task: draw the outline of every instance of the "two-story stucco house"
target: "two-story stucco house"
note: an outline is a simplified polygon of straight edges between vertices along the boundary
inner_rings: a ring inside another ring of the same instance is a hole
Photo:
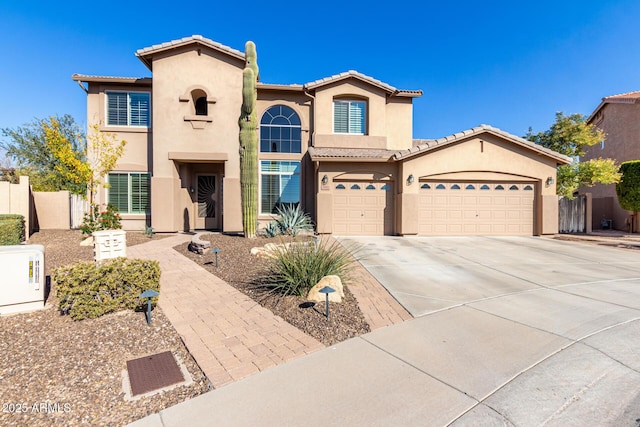
[[[281,204],[299,204],[314,218],[318,233],[348,235],[537,235],[557,232],[556,165],[567,163],[570,159],[490,126],[482,126],[437,140],[414,140],[412,135],[413,101],[423,94],[418,90],[402,90],[353,70],[304,84],[289,85],[258,83],[259,153],[259,222],[266,225]],[[152,73],[151,78],[134,78],[73,75],[88,93],[88,124],[98,123],[101,131],[113,132],[128,142],[125,154],[108,178],[111,187],[100,194],[100,203],[114,203],[122,213],[124,228],[141,230],[147,223],[160,232],[200,229],[241,232],[238,123],[245,54],[198,35],[141,49],[136,54]]]
[[[587,160],[595,158],[613,158],[619,163],[626,161],[640,159],[640,90],[606,97],[602,99],[600,103],[586,120],[605,132],[606,136],[605,141],[589,148],[584,156]],[[588,188],[581,189],[581,192],[591,192],[593,197],[593,228],[600,228],[602,219],[610,219],[614,229],[625,230],[629,229],[627,223],[631,213],[621,208],[618,202],[614,183],[609,185],[598,185]],[[638,230],[638,223],[633,229]]]

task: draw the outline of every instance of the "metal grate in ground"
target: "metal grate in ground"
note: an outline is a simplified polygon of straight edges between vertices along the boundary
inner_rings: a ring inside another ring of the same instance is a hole
[[[147,393],[185,381],[183,374],[174,357],[170,351],[165,352],[143,357],[126,362],[129,379],[132,395],[135,396]]]

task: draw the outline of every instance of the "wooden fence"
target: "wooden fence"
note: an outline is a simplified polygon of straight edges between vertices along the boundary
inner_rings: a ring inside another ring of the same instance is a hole
[[[78,229],[83,221],[84,214],[89,211],[89,202],[85,199],[80,196],[75,194],[71,194],[69,198],[70,210],[70,229]]]
[[[559,197],[559,233],[586,233],[587,211],[587,197],[584,195],[580,195],[572,200],[564,197]]]

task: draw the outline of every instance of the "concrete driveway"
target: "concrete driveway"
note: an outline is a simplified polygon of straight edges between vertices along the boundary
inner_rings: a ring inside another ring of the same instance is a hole
[[[511,426],[637,426],[640,415],[640,252],[538,238],[439,238],[342,238],[343,243],[356,242],[364,246],[364,264],[416,318],[352,339],[218,389],[138,422],[136,426],[276,425],[281,426],[314,425],[385,426],[389,425],[442,426],[506,425]]]
[[[340,238],[345,246],[356,245],[361,248],[359,255],[364,266],[415,318],[434,311],[466,304],[485,307],[492,306],[490,300],[499,297],[501,301],[518,302],[522,299],[532,308],[539,303],[545,306],[545,315],[550,315],[553,304],[545,299],[560,300],[568,294],[598,299],[640,310],[640,252],[627,251],[536,237],[362,237]],[[522,298],[516,296],[523,292],[529,292]],[[514,312],[522,310],[512,305]]]

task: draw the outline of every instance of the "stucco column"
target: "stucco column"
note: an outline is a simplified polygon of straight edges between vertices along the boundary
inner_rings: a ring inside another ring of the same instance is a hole
[[[540,234],[557,234],[559,227],[559,220],[558,199],[558,195],[542,195],[542,205],[541,209],[542,219],[541,223],[542,225],[542,229]]]

